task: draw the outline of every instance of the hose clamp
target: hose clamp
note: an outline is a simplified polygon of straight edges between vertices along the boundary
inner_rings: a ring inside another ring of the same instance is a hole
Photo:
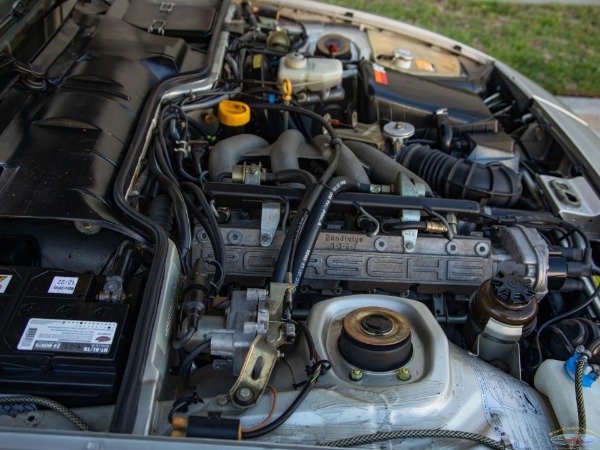
[[[580,345],[576,347],[575,352],[575,356],[579,355],[581,359],[582,358],[586,358],[585,359],[586,362],[590,360],[593,356],[591,352],[584,347],[583,345]]]

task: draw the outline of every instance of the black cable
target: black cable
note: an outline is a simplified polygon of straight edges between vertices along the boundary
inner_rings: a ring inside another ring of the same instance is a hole
[[[399,221],[393,221],[391,222],[384,222],[382,225],[382,230],[386,232],[400,231],[407,230],[426,230],[428,224],[424,221],[409,221],[405,222]]]
[[[217,269],[218,276],[215,275],[216,285],[221,286],[223,284],[225,276],[224,270],[221,265],[217,260],[205,258],[204,260],[207,264],[211,265]]]
[[[522,217],[514,217],[512,221],[521,224],[529,224],[534,226],[539,225],[547,224],[551,225],[555,225],[561,228],[566,229],[575,233],[579,235],[583,240],[588,253],[591,252],[591,243],[587,235],[578,227],[562,219],[555,217],[533,218],[524,216]],[[589,257],[591,260],[591,253]]]
[[[535,338],[535,344],[537,347],[539,358],[540,358],[538,366],[542,363],[543,358],[540,341],[540,337],[542,332],[548,327],[552,325],[557,322],[569,317],[574,314],[588,307],[600,294],[600,283],[595,289],[591,295],[580,305],[565,312],[547,321],[539,327],[536,333]]]
[[[255,103],[257,104],[247,104],[252,109],[259,109],[281,111],[286,111],[306,116],[318,122],[326,129],[328,133],[333,139],[337,139],[338,137],[334,129],[330,123],[318,114],[309,110],[303,108],[292,106],[277,104]]]
[[[242,432],[242,439],[251,439],[260,437],[271,432],[283,424],[295,411],[302,402],[307,396],[314,385],[314,383],[306,382],[297,396],[287,409],[276,419],[263,427],[257,430],[250,432]]]
[[[299,235],[304,227],[304,223],[308,217],[308,210],[302,204],[306,203],[304,198],[297,212],[293,217],[287,233],[282,244],[275,266],[272,277],[272,281],[280,283],[284,281],[286,271],[288,270],[288,264],[291,260],[292,249],[299,236]]]
[[[203,401],[198,397],[195,391],[192,396],[182,397],[175,400],[171,409],[168,415],[168,420],[171,424],[173,419],[174,414],[182,410],[188,406],[192,404],[197,404]]]
[[[164,133],[165,122],[177,117],[177,114],[172,113],[166,115],[162,114],[159,119],[159,123],[157,127],[158,137],[157,143],[158,147],[161,151],[157,151],[156,154],[157,161],[163,172],[173,183],[177,184],[177,179],[168,154],[168,149]]]
[[[538,328],[537,334],[538,339],[544,329],[553,324],[561,320],[569,317],[584,309],[592,303],[600,294],[600,285],[595,288],[595,289],[591,295],[580,305],[565,312],[547,321]]]
[[[571,342],[562,330],[556,326],[553,325],[549,327],[549,332],[552,333],[547,340],[549,344],[554,340],[554,341],[558,340],[560,345],[561,343],[564,348],[564,351],[568,354],[572,355],[575,350]],[[559,345],[556,342],[555,345]],[[562,359],[560,358],[554,358],[557,359]]]
[[[307,366],[307,371],[308,377],[298,395],[290,405],[278,418],[259,429],[249,432],[242,433],[242,439],[251,439],[259,437],[269,433],[283,424],[295,411],[302,402],[307,396],[315,383],[311,378],[317,370],[321,370],[317,366],[321,362],[317,362],[314,366],[312,363],[315,359],[316,355],[314,341],[307,325],[303,322],[298,322],[298,324],[303,331],[309,351],[309,362]]]
[[[110,263],[111,266],[110,275],[119,275],[125,278],[134,274],[141,267],[141,257],[134,243],[128,239],[124,239],[120,243],[114,251],[113,251],[100,271],[101,274],[105,274]],[[124,273],[117,274],[113,272],[115,267],[115,262],[118,257],[122,257],[127,263],[126,267],[119,270]]]
[[[359,190],[359,185],[357,181],[348,177],[336,177],[331,179],[327,185],[327,190],[323,190],[309,216],[302,234],[297,240],[291,256],[291,269],[293,282],[296,286],[300,286],[307,268],[309,259],[313,251],[326,214],[334,198],[338,193],[353,190]]]
[[[251,432],[242,432],[242,439],[253,439],[267,434],[282,425],[295,411],[302,402],[307,396],[314,385],[316,381],[317,373],[323,373],[331,367],[328,361],[317,361],[313,363],[318,357],[315,348],[314,340],[308,327],[305,322],[297,322],[302,330],[308,347],[309,354],[309,358],[307,366],[307,372],[308,378],[304,383],[301,390],[298,395],[290,405],[278,418],[259,429]],[[327,366],[319,367],[323,364],[327,364]]]
[[[302,236],[308,218],[321,193],[324,188],[324,183],[319,179],[319,183],[313,185],[307,189],[303,198],[294,217],[282,244],[274,270],[272,278],[273,282],[283,282],[286,271],[291,271],[291,267],[294,259],[295,249]],[[340,151],[336,151],[338,158],[342,148],[338,145]],[[337,159],[335,163],[337,166]],[[323,179],[325,175],[321,179]]]
[[[307,344],[309,355],[309,361],[315,358],[316,352],[315,347],[314,340],[310,331],[308,327],[304,321],[299,321],[301,322],[296,322],[301,329],[305,338]]]
[[[148,158],[148,165],[150,170],[170,199],[173,205],[174,209],[178,235],[178,247],[184,273],[189,270],[188,256],[190,252],[192,239],[191,236],[190,222],[183,196],[176,183],[175,183],[163,173],[158,164],[156,156],[161,151],[157,151],[158,143],[151,148]]]
[[[193,363],[194,359],[210,347],[211,340],[210,338],[203,341],[190,352],[185,358],[182,362],[179,369],[179,376],[186,376],[189,372]]]
[[[201,217],[205,217],[208,223],[208,227],[204,226],[206,230],[212,245],[215,257],[223,271],[222,277],[227,270],[226,265],[226,257],[225,244],[221,234],[219,225],[215,217],[204,193],[200,187],[192,183],[186,182],[181,184],[182,189],[190,191],[200,203],[205,214],[201,214],[196,211],[195,215],[200,219]]]
[[[332,140],[331,142],[334,152],[333,156],[327,168],[317,183],[306,190],[297,212],[290,226],[290,230],[287,234],[281,247],[275,267],[273,272],[272,281],[277,282],[284,282],[286,270],[291,270],[293,259],[294,250],[302,235],[306,220],[322,192],[326,184],[331,178],[337,169],[339,162],[342,150],[341,140],[335,135],[333,129],[321,116],[301,108],[291,107],[285,105],[265,105],[270,109],[278,110],[280,106],[284,110],[295,112],[301,111],[301,113],[313,118],[321,123],[326,124],[331,131]]]
[[[274,174],[277,182],[281,183],[294,182],[299,182],[303,184],[307,187],[317,182],[317,179],[310,172],[300,169],[285,169],[281,170]]]
[[[189,342],[195,333],[197,328],[193,327],[188,327],[188,328],[184,334],[184,335],[178,338],[174,338],[171,343],[172,347],[176,350],[178,350],[183,349],[185,345]]]
[[[187,181],[189,181],[195,183],[199,182],[200,178],[201,177],[195,177],[188,173],[185,169],[183,165],[184,155],[182,152],[177,152],[176,159],[177,168],[179,175]]]
[[[314,206],[318,200],[326,184],[337,169],[342,149],[341,142],[335,142],[333,146],[334,154],[332,159],[329,165],[317,183],[307,189],[289,228],[279,252],[272,278],[274,282],[283,282],[286,270],[291,271],[293,261],[296,247],[300,241],[308,218]]]
[[[193,203],[193,200],[188,195],[184,195],[188,207],[192,213],[197,219],[205,231],[211,244],[215,258],[224,257],[225,247],[218,229],[216,233],[210,223],[208,216],[211,212],[205,213]],[[218,260],[208,260],[207,263],[214,266],[217,270],[214,276],[214,281],[210,283],[214,290],[213,294],[217,296],[223,283],[225,275],[222,265]]]

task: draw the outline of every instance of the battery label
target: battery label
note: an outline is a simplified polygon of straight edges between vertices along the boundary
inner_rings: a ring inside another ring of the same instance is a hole
[[[75,353],[109,354],[118,323],[110,322],[102,322],[67,320],[45,319],[31,318],[28,323],[17,346],[17,350],[66,352]]]
[[[0,294],[1,294],[5,293],[12,278],[12,275],[0,275]]]
[[[53,279],[48,291],[48,293],[59,294],[65,294],[69,295],[74,293],[79,277],[69,277],[55,276]]]

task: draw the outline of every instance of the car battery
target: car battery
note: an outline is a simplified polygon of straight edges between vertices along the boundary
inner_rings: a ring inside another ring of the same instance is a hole
[[[139,283],[125,284],[127,299],[124,303],[104,303],[96,300],[96,294],[102,290],[106,277],[85,273],[77,273],[35,268],[16,268],[0,267],[0,304],[3,308],[0,324],[1,335],[0,350],[0,394],[37,395],[52,398],[70,406],[110,404],[115,400],[129,351],[130,340],[134,330],[135,309]]]

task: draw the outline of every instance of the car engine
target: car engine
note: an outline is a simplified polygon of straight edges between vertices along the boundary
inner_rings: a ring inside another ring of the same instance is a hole
[[[0,428],[100,432],[111,435],[170,436],[169,443],[206,438],[283,445],[435,448],[476,444],[493,448],[549,448],[556,434],[590,438],[600,430],[596,379],[600,373],[600,304],[595,255],[600,234],[599,175],[546,109],[549,100],[523,93],[523,86],[491,59],[412,27],[397,28],[389,21],[318,3],[277,2],[116,0],[63,2],[45,12],[45,36],[32,35],[30,46],[15,37],[7,41],[0,64],[0,333]]]

